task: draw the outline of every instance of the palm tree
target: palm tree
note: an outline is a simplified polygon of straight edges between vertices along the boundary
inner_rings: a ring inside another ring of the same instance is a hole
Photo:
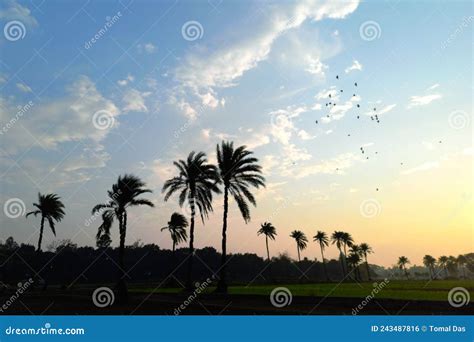
[[[445,277],[449,277],[448,276],[447,264],[449,260],[447,256],[440,256],[438,259],[438,264],[443,270],[444,268],[445,273]]]
[[[216,167],[208,162],[205,153],[192,151],[186,160],[180,160],[173,163],[180,174],[166,181],[162,190],[165,194],[164,200],[167,201],[175,192],[179,192],[179,204],[181,208],[187,202],[190,208],[191,214],[190,224],[188,268],[186,283],[186,287],[189,291],[193,289],[192,276],[194,253],[194,234],[196,206],[199,212],[202,222],[204,222],[204,218],[213,210],[212,203],[213,193],[221,193],[217,186],[219,180]]]
[[[146,184],[138,176],[128,174],[118,177],[117,182],[112,185],[112,189],[107,191],[109,199],[108,203],[98,204],[92,209],[92,215],[101,214],[103,222],[99,227],[96,237],[98,241],[103,240],[104,235],[110,238],[110,230],[115,218],[119,224],[119,233],[120,237],[119,250],[119,278],[117,286],[119,297],[121,301],[126,301],[128,296],[127,289],[125,282],[125,268],[124,261],[125,243],[127,227],[127,208],[130,207],[145,205],[154,208],[154,204],[147,199],[139,198],[142,194],[153,192],[145,188]]]
[[[459,255],[456,260],[459,266],[462,270],[462,274],[464,279],[466,278],[465,270],[465,266],[468,262],[468,260],[465,255]]]
[[[261,235],[261,234],[265,235],[267,254],[267,258],[268,262],[270,260],[269,251],[268,239],[275,240],[275,236],[277,235],[276,230],[276,229],[272,224],[268,222],[263,222],[265,223],[261,224],[261,228],[258,230],[257,235]]]
[[[373,253],[373,249],[366,243],[361,243],[359,247],[360,249],[361,255],[364,257],[365,261],[366,269],[368,277],[368,280],[371,281],[370,271],[368,262],[367,257],[367,255]]]
[[[406,275],[407,280],[409,279],[408,277],[408,273],[406,267],[407,264],[410,264],[410,262],[408,258],[404,256],[400,256],[397,264],[400,269],[404,271],[405,277]]]
[[[255,198],[251,192],[250,187],[257,188],[265,186],[265,180],[261,173],[261,167],[258,163],[258,159],[252,156],[253,152],[246,149],[246,146],[240,146],[234,149],[233,142],[226,142],[222,141],[221,145],[216,146],[217,162],[219,173],[219,178],[224,186],[224,206],[222,236],[222,246],[221,263],[219,279],[217,287],[217,292],[227,292],[226,269],[227,220],[229,203],[229,193],[237,203],[237,205],[246,224],[250,221],[250,212],[248,202],[256,206],[256,202]]]
[[[172,248],[173,253],[175,252],[175,248],[177,244],[187,241],[187,233],[186,229],[188,226],[188,222],[184,215],[180,214],[181,213],[174,212],[171,216],[170,220],[165,227],[161,228],[161,231],[165,230],[169,231],[173,243]]]
[[[360,279],[360,276],[358,271],[358,267],[361,260],[360,254],[356,251],[350,251],[350,252],[347,258],[348,265],[354,270],[354,280]]]
[[[345,233],[341,231],[334,231],[331,237],[332,244],[336,244],[337,249],[338,247],[340,257],[342,272],[344,278],[346,273],[345,267],[344,260],[344,254],[342,251],[342,247],[344,244],[344,235]]]
[[[432,281],[434,278],[434,268],[436,261],[436,259],[430,255],[425,255],[423,258],[423,262],[424,266],[428,268],[429,272],[430,278]]]
[[[44,227],[45,220],[47,220],[52,231],[55,237],[56,236],[55,227],[55,222],[60,222],[63,218],[65,214],[64,210],[64,205],[57,194],[51,194],[43,195],[40,193],[38,193],[38,203],[32,203],[37,209],[30,212],[26,214],[26,218],[30,215],[34,215],[35,217],[39,214],[41,215],[40,232],[37,249],[37,253],[41,251],[41,247],[43,235]]]
[[[290,235],[296,242],[298,255],[298,261],[301,261],[300,256],[300,251],[304,250],[307,246],[308,239],[304,233],[304,232],[298,230],[294,230]]]
[[[344,248],[344,256],[347,257],[347,247],[351,247],[354,242],[353,238],[352,237],[349,233],[345,232],[343,232],[342,235],[342,240]]]
[[[329,241],[328,237],[326,233],[322,231],[317,231],[317,234],[313,237],[313,241],[318,243],[320,247],[322,257],[322,261],[326,279],[328,281],[329,279],[327,271],[327,269],[324,256],[324,249],[329,245]]]

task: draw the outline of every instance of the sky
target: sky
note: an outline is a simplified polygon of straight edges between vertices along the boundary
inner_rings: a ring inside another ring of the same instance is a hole
[[[186,158],[191,150],[204,151],[214,163],[216,144],[229,139],[252,150],[262,165],[267,188],[256,191],[257,207],[251,210],[252,221],[246,224],[231,201],[227,251],[265,255],[265,240],[256,234],[261,223],[271,221],[279,234],[270,244],[270,254],[287,253],[296,259],[296,245],[288,235],[295,228],[304,231],[311,243],[301,256],[320,259],[319,247],[311,240],[317,230],[350,232],[356,243],[368,242],[375,252],[369,261],[391,267],[402,254],[416,264],[421,264],[423,255],[457,255],[473,251],[473,184],[472,75],[473,2],[343,1],[127,1],[9,1],[1,1],[0,14],[0,160],[1,240],[11,236],[20,242],[37,244],[39,219],[24,219],[24,212],[32,209],[38,193],[58,193],[65,204],[67,216],[57,227],[56,237],[46,228],[43,245],[68,238],[80,245],[94,245],[99,219],[90,216],[93,205],[107,201],[107,191],[120,174],[133,173],[142,178],[153,191],[148,197],[157,207],[133,208],[129,213],[127,245],[139,240],[170,249],[170,235],[160,231],[174,211],[188,214],[187,208],[180,209],[175,196],[165,203],[161,191],[164,181],[177,173],[171,162]],[[215,196],[214,211],[204,225],[198,221],[194,246],[220,248],[223,197]],[[330,245],[325,257],[337,257],[337,249]],[[118,226],[113,228],[113,245],[117,245]]]

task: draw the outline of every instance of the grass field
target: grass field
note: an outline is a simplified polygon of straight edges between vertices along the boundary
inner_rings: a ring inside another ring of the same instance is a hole
[[[470,294],[471,302],[474,300],[474,280],[438,280],[429,282],[422,280],[406,281],[398,280],[389,281],[385,286],[377,286],[378,291],[376,298],[416,300],[446,301],[449,291],[455,287],[462,287],[468,290]],[[337,297],[345,297],[362,298],[367,296],[376,288],[374,282],[366,282],[364,283],[346,283],[292,284],[266,285],[236,286],[232,286],[228,289],[230,294],[244,295],[257,295],[268,296],[275,287],[285,287],[289,289],[293,296]],[[182,289],[174,288],[162,288],[158,289],[150,288],[133,288],[131,285],[130,292],[139,293],[173,293],[180,292]],[[204,292],[212,292],[215,288],[209,286]]]

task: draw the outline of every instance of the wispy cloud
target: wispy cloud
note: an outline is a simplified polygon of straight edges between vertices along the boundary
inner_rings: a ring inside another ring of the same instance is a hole
[[[407,175],[418,172],[423,171],[431,170],[432,169],[437,168],[439,167],[439,163],[438,161],[434,161],[432,162],[426,162],[420,165],[415,167],[401,172],[402,175]]]
[[[357,71],[355,70],[361,71],[362,69],[362,65],[359,61],[355,60],[354,60],[352,65],[348,67],[345,69],[345,73],[350,73],[352,71]]]

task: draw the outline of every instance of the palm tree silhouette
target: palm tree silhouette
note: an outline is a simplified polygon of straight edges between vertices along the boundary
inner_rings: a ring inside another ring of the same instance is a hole
[[[344,277],[346,273],[344,261],[344,254],[342,251],[342,247],[344,244],[344,239],[345,233],[341,231],[334,231],[331,237],[332,244],[336,244],[336,246],[339,251],[341,265],[343,277]]]
[[[410,262],[408,258],[404,256],[400,256],[398,260],[397,264],[400,269],[404,271],[405,277],[406,275],[407,280],[409,279],[408,274],[406,267],[406,265],[410,264]]]
[[[370,271],[368,262],[367,257],[367,255],[373,253],[373,249],[366,243],[361,243],[359,246],[361,255],[364,257],[365,261],[366,269],[368,277],[368,280],[371,281]]]
[[[327,269],[324,256],[324,249],[329,245],[329,241],[328,237],[326,233],[322,231],[317,231],[317,234],[313,237],[313,241],[318,243],[320,247],[322,258],[323,267],[325,275],[326,280],[328,281],[329,279],[327,271]]]
[[[224,206],[222,236],[222,246],[221,263],[219,280],[216,292],[227,292],[226,269],[226,261],[227,255],[226,251],[227,235],[227,222],[229,194],[233,197],[237,204],[245,223],[250,222],[250,212],[248,202],[256,206],[256,202],[255,198],[251,192],[250,187],[258,188],[265,185],[265,180],[261,173],[261,166],[257,164],[258,159],[251,156],[254,153],[246,149],[246,146],[240,146],[234,149],[233,142],[228,142],[222,141],[221,146],[217,145],[216,151],[217,157],[217,164],[219,172],[219,177],[224,186]]]
[[[177,244],[187,241],[187,233],[186,229],[188,226],[188,222],[184,215],[180,214],[181,213],[174,212],[171,216],[170,220],[165,227],[161,228],[161,231],[168,230],[170,234],[172,241],[172,250],[174,254],[175,248]]]
[[[112,189],[107,191],[109,199],[108,203],[98,204],[92,209],[92,215],[101,214],[103,222],[99,227],[96,237],[98,241],[102,240],[104,235],[110,238],[110,230],[115,218],[119,223],[119,232],[120,236],[119,251],[119,278],[117,288],[120,301],[127,301],[128,297],[127,287],[125,281],[125,268],[124,261],[125,243],[127,227],[127,208],[130,207],[145,205],[154,208],[154,204],[147,199],[139,198],[140,195],[153,192],[145,188],[146,184],[137,176],[129,174],[118,176],[117,182],[112,185]]]
[[[304,233],[304,232],[298,230],[294,230],[290,235],[296,242],[298,255],[298,261],[301,261],[300,256],[300,251],[304,250],[307,246],[308,239]]]
[[[447,256],[440,256],[438,259],[438,264],[445,272],[445,276],[447,279],[448,275],[448,271],[447,266],[449,259]]]
[[[55,237],[56,236],[55,227],[55,222],[60,222],[63,218],[65,214],[64,210],[64,205],[57,194],[51,194],[43,195],[40,193],[38,193],[38,203],[32,203],[38,209],[28,212],[26,215],[26,219],[29,215],[33,215],[36,217],[39,213],[41,216],[40,233],[38,243],[37,252],[41,252],[41,247],[43,235],[44,227],[45,220],[47,220],[52,231]]]
[[[360,281],[360,276],[358,267],[360,263],[361,259],[358,248],[353,250],[351,250],[347,258],[347,262],[353,271],[354,269],[354,275],[353,279],[355,280],[359,279]],[[353,245],[353,247],[358,247],[357,245]]]
[[[268,239],[275,240],[275,236],[277,235],[276,230],[276,229],[272,224],[268,222],[263,222],[265,223],[261,224],[261,228],[258,230],[257,235],[261,235],[261,234],[265,235],[266,245],[267,255],[267,259],[269,262],[270,258],[269,251]]]
[[[434,268],[436,261],[436,259],[430,255],[425,255],[423,258],[423,265],[427,267],[429,271],[430,279],[433,280],[434,278]]]
[[[188,266],[187,277],[185,285],[188,290],[193,290],[192,276],[194,253],[194,234],[196,207],[199,211],[202,222],[204,222],[204,217],[208,217],[209,212],[213,210],[212,205],[213,193],[221,193],[217,186],[219,180],[217,170],[215,166],[208,163],[205,153],[192,151],[188,156],[186,161],[180,160],[173,163],[178,170],[179,175],[167,180],[164,184],[162,191],[165,195],[164,200],[167,201],[175,192],[179,192],[179,204],[181,208],[187,202],[190,208],[191,214],[190,225]]]

